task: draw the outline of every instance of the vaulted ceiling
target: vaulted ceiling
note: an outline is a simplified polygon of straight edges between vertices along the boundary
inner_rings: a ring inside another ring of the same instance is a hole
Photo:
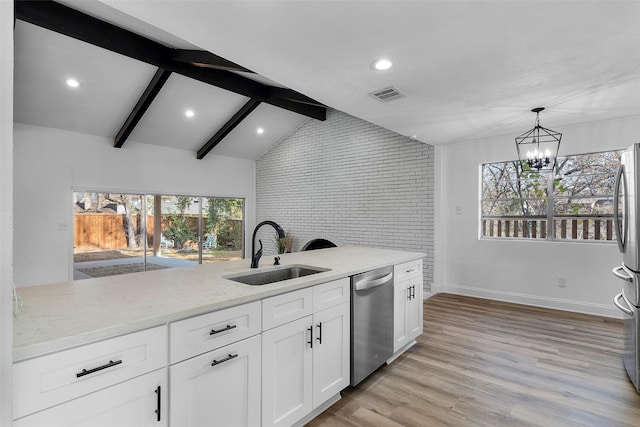
[[[286,87],[319,103],[296,102],[300,105],[328,106],[433,145],[470,141],[481,138],[497,138],[513,145],[513,137],[532,127],[534,119],[531,109],[543,105],[541,124],[557,130],[592,122],[640,116],[640,1],[442,0],[249,1],[237,0],[195,1],[104,0],[96,1],[61,0],[64,4],[176,49],[205,50],[258,74],[235,72],[275,87]],[[158,69],[158,64],[151,65],[18,21],[16,25],[16,121],[40,123],[114,138]],[[128,139],[199,151],[250,98],[173,72]],[[211,151],[216,154],[255,158],[308,118],[304,115],[263,102]],[[82,92],[54,86],[75,69],[88,71]],[[407,96],[390,102],[377,101],[369,94],[392,85]],[[392,69],[383,72],[371,69],[370,64],[382,56],[394,61]],[[207,116],[204,121],[188,120],[182,115],[186,107],[199,111],[193,119]],[[273,140],[259,139],[254,129],[262,125]],[[280,130],[267,131],[266,121]]]
[[[326,120],[326,107],[314,100],[254,73],[247,69],[162,32],[113,13],[109,16],[118,18],[116,24],[52,1],[17,1],[15,35],[15,122],[52,127],[111,138],[115,148],[123,148],[128,140],[190,150],[200,159],[212,151],[219,155],[255,159],[307,119]],[[64,83],[69,77],[79,82],[79,86],[72,88]],[[138,32],[131,31],[124,26],[133,24]],[[158,42],[150,37],[160,37]]]

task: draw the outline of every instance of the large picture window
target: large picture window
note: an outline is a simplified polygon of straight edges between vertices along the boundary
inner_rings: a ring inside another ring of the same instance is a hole
[[[615,238],[613,223],[613,201],[615,176],[620,164],[621,150],[558,157],[556,171],[540,173],[534,170],[523,170],[516,161],[482,164],[481,207],[481,237],[487,238],[560,240],[612,242]]]
[[[244,258],[244,199],[170,195],[119,194],[87,191],[73,193],[74,223],[74,280],[190,265],[240,259]]]

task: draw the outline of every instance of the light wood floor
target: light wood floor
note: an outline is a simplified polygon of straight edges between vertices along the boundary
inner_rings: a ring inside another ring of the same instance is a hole
[[[308,425],[313,427],[356,426],[536,426],[640,426],[640,398],[627,377],[622,364],[622,322],[617,320],[447,294],[438,294],[424,302],[424,333],[415,346],[390,365],[380,369],[357,387],[345,389],[342,399]]]

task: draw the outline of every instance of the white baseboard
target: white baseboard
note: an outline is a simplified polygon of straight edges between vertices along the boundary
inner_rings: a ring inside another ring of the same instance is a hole
[[[623,314],[612,303],[610,305],[591,303],[525,294],[518,293],[483,289],[468,286],[448,284],[438,288],[438,292],[442,292],[470,296],[515,303],[574,312],[601,316],[620,319],[623,318]],[[432,284],[432,292],[436,293],[434,287]]]

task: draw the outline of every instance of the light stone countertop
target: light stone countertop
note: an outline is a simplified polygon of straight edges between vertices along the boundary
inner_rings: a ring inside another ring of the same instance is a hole
[[[13,325],[14,362],[92,342],[165,324],[174,321],[254,301],[378,268],[423,258],[426,254],[352,246],[341,247],[280,255],[282,265],[301,264],[331,270],[308,276],[260,286],[247,285],[223,278],[223,276],[260,271],[249,269],[250,259],[175,268],[30,287],[18,288],[20,309],[15,313]],[[273,256],[262,256],[259,269],[273,268]]]

